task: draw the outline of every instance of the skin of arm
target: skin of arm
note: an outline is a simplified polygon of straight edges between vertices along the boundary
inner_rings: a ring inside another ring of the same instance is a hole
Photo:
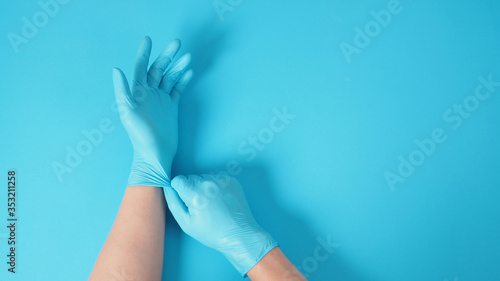
[[[308,281],[286,257],[279,247],[275,247],[262,258],[247,274],[250,279],[254,281],[280,281],[278,280],[287,281]]]
[[[170,184],[171,164],[177,150],[178,134],[177,120],[179,99],[192,75],[192,70],[185,71],[190,59],[190,53],[186,54],[174,63],[171,63],[180,47],[180,40],[174,39],[148,68],[152,44],[151,39],[146,36],[142,41],[137,54],[131,88],[122,70],[116,68],[112,71],[116,100],[121,120],[131,141],[134,151],[134,155],[127,188],[118,213],[109,235],[97,259],[89,280],[98,281],[161,280],[163,260],[166,203],[163,188]]]
[[[160,280],[162,273],[164,242],[166,204],[162,188],[146,186],[128,186],[126,191],[117,216],[107,239],[97,259],[89,280],[93,281],[102,280]]]

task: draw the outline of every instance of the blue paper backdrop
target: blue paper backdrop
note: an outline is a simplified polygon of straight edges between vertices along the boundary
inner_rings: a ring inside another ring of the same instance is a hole
[[[174,164],[174,174],[224,171],[236,161],[241,170],[237,177],[242,183],[256,219],[279,241],[284,252],[312,280],[386,281],[417,280],[437,281],[500,280],[500,181],[499,164],[500,150],[499,85],[491,81],[500,81],[500,2],[496,1],[259,1],[224,0],[162,1],[0,1],[1,33],[0,118],[0,170],[2,174],[0,198],[0,280],[86,280],[111,227],[125,189],[132,156],[132,147],[113,107],[112,67],[121,67],[130,78],[138,43],[145,34],[152,37],[154,58],[172,38],[182,38],[182,52],[192,52],[195,77],[180,103],[180,148]],[[223,256],[184,235],[170,216],[167,225],[163,280],[240,280],[239,276]],[[7,272],[7,170],[17,171],[17,274]],[[97,130],[103,121],[111,127],[81,160],[58,178],[53,163],[67,165],[68,150],[84,149],[85,131]],[[274,118],[284,110],[295,117],[284,121]]]

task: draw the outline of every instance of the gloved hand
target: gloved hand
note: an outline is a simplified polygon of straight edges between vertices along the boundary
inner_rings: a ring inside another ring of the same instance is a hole
[[[113,71],[113,79],[116,99],[121,119],[132,143],[134,152],[133,162],[127,186],[134,186],[139,185],[164,187],[169,186],[172,161],[177,151],[178,139],[178,103],[181,95],[192,76],[192,70],[184,71],[191,60],[189,53],[180,58],[175,64],[170,64],[180,47],[180,40],[176,39],[172,41],[147,70],[148,66],[152,43],[150,37],[145,37],[141,43],[137,55],[131,89],[123,72],[116,67]]]
[[[273,248],[278,245],[269,234],[260,227],[255,220],[250,210],[241,186],[236,179],[228,176],[199,175],[191,175],[187,177],[177,176],[171,182],[171,186],[164,189],[168,207],[183,231],[203,244],[222,253],[243,276]]]

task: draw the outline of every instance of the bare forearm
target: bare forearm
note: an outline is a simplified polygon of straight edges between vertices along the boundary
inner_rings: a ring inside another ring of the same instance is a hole
[[[160,280],[162,272],[166,205],[162,188],[147,186],[132,186],[127,188],[117,216],[109,235],[98,257],[89,280],[113,280],[112,278],[119,280]]]
[[[280,280],[295,281],[302,281],[307,280],[297,269],[286,257],[280,249],[279,247],[275,247],[264,256],[247,274],[249,278],[253,281],[276,281]]]

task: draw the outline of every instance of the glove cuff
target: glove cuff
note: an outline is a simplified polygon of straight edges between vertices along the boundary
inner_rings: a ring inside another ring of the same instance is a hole
[[[273,239],[271,235],[263,230],[259,230],[259,231],[251,235],[250,241],[242,241],[241,244],[245,247],[241,247],[239,251],[235,251],[235,247],[230,247],[233,249],[228,253],[223,253],[224,255],[235,268],[243,277],[247,277],[247,272],[252,268],[271,250],[279,244]]]
[[[149,186],[166,187],[170,185],[170,175],[171,165],[163,165],[159,163],[154,163],[146,162],[142,161],[139,157],[134,156],[134,160],[132,164],[130,175],[128,181],[128,186]]]

